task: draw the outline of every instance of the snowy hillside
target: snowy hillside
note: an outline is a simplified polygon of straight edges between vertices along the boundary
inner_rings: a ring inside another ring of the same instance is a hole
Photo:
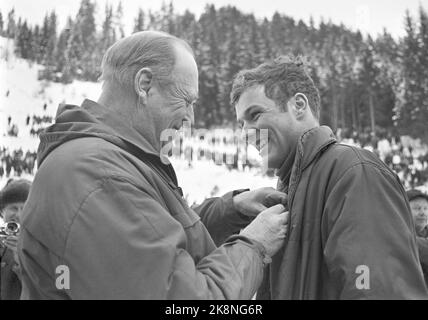
[[[25,60],[16,58],[13,54],[13,42],[0,37],[0,148],[6,147],[12,150],[22,148],[24,152],[37,150],[38,139],[30,135],[30,126],[25,125],[28,116],[55,116],[58,105],[64,102],[76,104],[80,104],[83,99],[87,98],[96,100],[101,92],[101,85],[96,83],[77,81],[67,85],[37,80],[37,75],[42,66],[33,64],[32,66]],[[190,169],[186,161],[172,158],[171,160],[177,172],[179,183],[190,203],[201,202],[204,198],[222,194],[237,188],[253,188],[276,185],[276,179],[262,176],[256,171],[244,172],[234,170],[230,171],[223,166],[218,166],[211,162],[204,161],[194,162]],[[8,124],[8,117],[11,117],[11,124],[16,124],[19,129],[18,136],[14,137],[7,136]],[[6,183],[7,179],[3,177],[0,181],[0,189]],[[45,103],[47,110],[43,109]]]
[[[12,41],[0,37],[0,138],[0,145],[12,148],[17,148],[21,145],[24,150],[37,150],[37,139],[31,137],[30,133],[25,124],[27,116],[55,116],[56,110],[59,104],[63,102],[80,104],[85,97],[96,99],[101,91],[101,86],[97,83],[93,83],[77,81],[70,85],[65,85],[57,83],[50,83],[43,81],[37,81],[37,75],[42,66],[37,65],[30,65],[28,61],[16,58],[13,54],[13,45]],[[8,117],[11,116],[11,123],[17,125],[20,130],[17,138],[5,136],[8,125]],[[46,111],[42,108],[46,104]]]

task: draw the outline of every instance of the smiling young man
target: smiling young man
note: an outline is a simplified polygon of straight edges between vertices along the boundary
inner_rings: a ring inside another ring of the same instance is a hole
[[[266,271],[263,284],[258,293],[258,299],[416,299],[428,297],[419,261],[412,217],[405,193],[396,175],[372,153],[361,149],[339,144],[330,128],[319,125],[320,105],[320,96],[312,80],[308,75],[301,60],[291,57],[281,57],[272,62],[263,64],[254,69],[242,71],[235,78],[231,95],[231,103],[235,106],[237,117],[244,130],[268,130],[268,141],[259,141],[261,146],[269,150],[261,150],[267,157],[269,168],[276,168],[279,177],[278,190],[288,193],[288,202],[290,217],[288,236],[281,250],[273,257],[273,261]]]

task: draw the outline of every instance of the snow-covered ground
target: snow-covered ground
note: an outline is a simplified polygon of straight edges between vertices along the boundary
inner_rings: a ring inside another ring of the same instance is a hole
[[[101,91],[101,84],[97,83],[77,81],[67,85],[37,80],[37,74],[41,67],[35,64],[31,65],[25,60],[17,58],[13,55],[13,42],[0,37],[0,148],[6,147],[12,150],[22,148],[24,152],[37,150],[38,140],[30,135],[30,126],[26,126],[26,116],[55,116],[58,105],[65,102],[79,105],[86,98],[97,100]],[[276,179],[263,176],[256,170],[244,172],[234,170],[230,171],[225,166],[217,166],[213,162],[203,161],[194,162],[190,169],[186,160],[171,158],[171,161],[175,167],[180,185],[190,204],[198,203],[207,197],[220,195],[234,189],[245,188],[255,188],[276,185]],[[10,137],[6,135],[9,115],[12,124],[16,124],[20,130],[17,137]],[[7,181],[5,177],[0,182],[1,189]],[[24,175],[23,177],[33,180],[31,176]],[[47,104],[46,111],[42,110],[45,103]]]

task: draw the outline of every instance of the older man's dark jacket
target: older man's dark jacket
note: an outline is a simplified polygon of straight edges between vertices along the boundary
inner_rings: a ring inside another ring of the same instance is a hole
[[[280,177],[279,189],[288,193],[290,214],[289,233],[283,248],[274,256],[258,294],[258,299],[419,299],[428,297],[419,260],[414,227],[410,210],[403,187],[395,174],[371,152],[338,143],[329,127],[322,126],[308,131],[299,140],[290,178],[286,179],[286,174]]]
[[[252,297],[262,281],[263,263],[263,249],[257,244],[244,237],[234,236],[218,248],[199,217],[187,204],[181,194],[171,165],[162,163],[158,153],[118,116],[114,116],[105,108],[86,99],[82,107],[67,105],[59,109],[56,121],[41,137],[38,155],[39,168],[23,213],[23,226],[18,245],[22,270],[24,299],[248,299]],[[232,198],[229,194],[208,203],[207,209],[218,210],[217,215],[207,214],[211,223],[215,217],[223,220],[224,228],[215,235],[217,239],[223,239],[247,223],[233,211]]]

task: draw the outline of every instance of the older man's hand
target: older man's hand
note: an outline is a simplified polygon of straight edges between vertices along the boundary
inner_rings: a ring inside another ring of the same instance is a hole
[[[254,217],[264,210],[275,205],[280,204],[287,206],[287,194],[278,191],[273,188],[269,187],[262,188],[249,191],[243,192],[233,197],[233,203],[236,210],[245,215]]]
[[[245,236],[248,238],[256,241],[262,245],[266,251],[265,263],[270,262],[270,258],[282,247],[285,238],[287,234],[287,227],[289,219],[289,214],[284,205],[278,204],[263,211],[244,229],[239,234]]]

